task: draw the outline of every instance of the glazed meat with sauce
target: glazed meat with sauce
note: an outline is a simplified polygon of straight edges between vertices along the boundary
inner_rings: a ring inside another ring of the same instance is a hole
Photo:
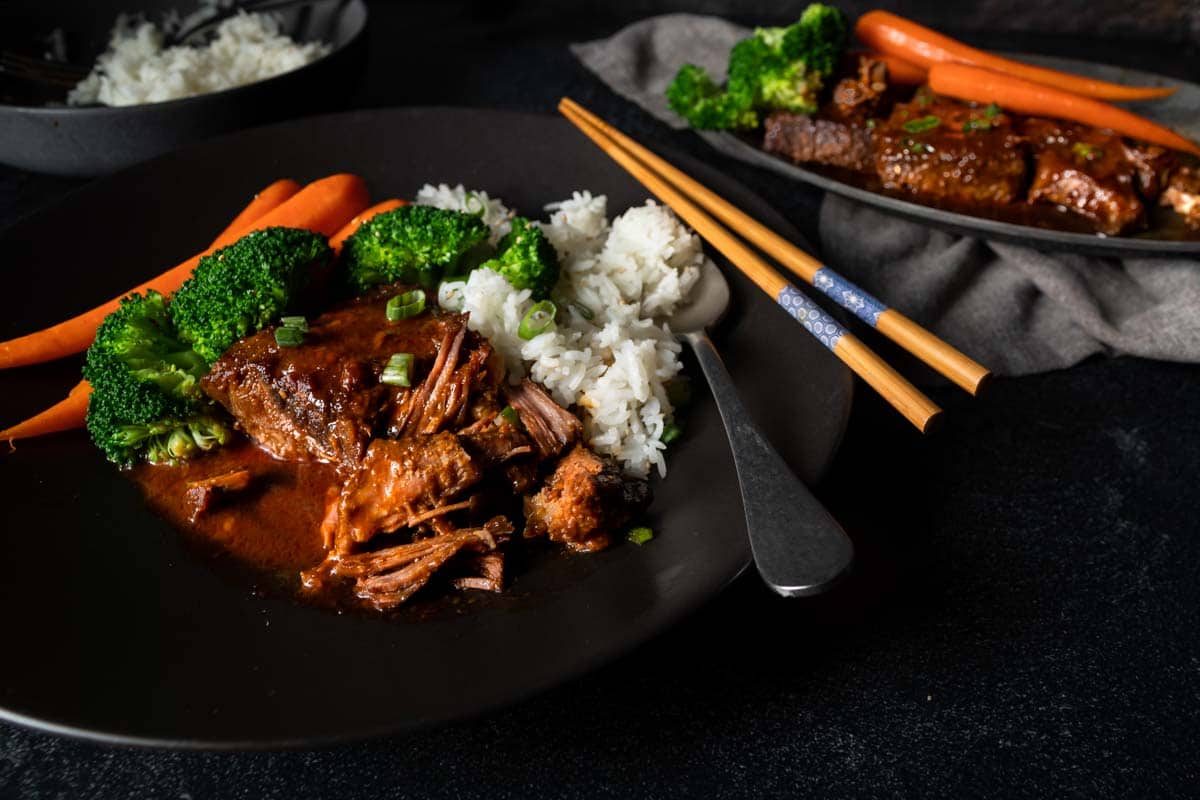
[[[552,541],[560,542],[575,550],[586,551],[603,549],[609,545],[611,532],[629,521],[630,517],[644,509],[650,499],[646,482],[626,479],[612,463],[602,459],[582,445],[578,445],[561,459],[541,490],[525,500],[526,527],[523,535],[528,538],[546,536]]]
[[[387,321],[386,300],[410,287],[395,285],[381,288],[315,318],[299,345],[280,347],[269,329],[234,344],[201,382],[206,392],[230,411],[240,428],[266,452],[283,461],[335,464],[338,484],[328,487],[319,531],[326,553],[324,562],[304,572],[304,585],[316,593],[352,579],[354,596],[381,610],[401,604],[442,572],[455,589],[499,591],[505,578],[503,546],[524,506],[526,536],[543,536],[577,550],[598,550],[650,500],[646,483],[630,480],[579,443],[584,431],[580,420],[530,380],[509,386],[502,362],[486,339],[468,329],[466,316],[432,309],[403,320]],[[396,352],[413,355],[406,388],[381,382],[383,369]],[[220,478],[193,489],[199,508],[240,481],[240,476]]]
[[[246,434],[279,459],[355,463],[360,459],[373,435],[380,413],[404,390],[379,384],[378,377],[393,352],[412,352],[418,361],[433,361],[447,332],[461,329],[464,323],[455,315],[425,315],[407,325],[384,325],[386,300],[398,290],[388,286],[314,319],[301,347],[283,347],[275,342],[273,330],[263,330],[234,344],[213,366],[201,383],[207,394],[226,408]]]
[[[1145,206],[1139,192],[1139,184],[1150,189],[1151,177],[1142,175],[1149,163],[1149,158],[1140,164],[1128,157],[1129,150],[1118,135],[1109,132],[1050,120],[1033,118],[1024,121],[1023,132],[1034,153],[1036,166],[1028,194],[1029,203],[1052,203],[1094,221],[1097,231],[1114,235],[1138,228],[1144,219]]]
[[[996,107],[980,107],[939,98],[923,86],[908,102],[897,102],[897,90],[888,84],[886,65],[863,55],[852,73],[835,83],[828,101],[814,117],[776,111],[765,120],[762,148],[797,163],[832,169],[838,178],[865,187],[956,211],[1021,222],[1090,230],[1107,235],[1132,233],[1146,226],[1148,208],[1156,202],[1174,208],[1189,226],[1200,231],[1200,211],[1196,207],[1191,167],[1180,165],[1177,155],[1160,146],[1127,140],[1112,132],[1066,122],[1008,115]]]
[[[996,206],[1012,203],[1022,197],[1026,173],[1025,155],[1019,138],[1004,115],[987,118],[980,112],[962,105],[919,99],[913,102],[895,105],[889,119],[875,127],[874,136],[876,173],[884,188],[916,195],[938,203],[957,207]]]
[[[780,155],[798,163],[814,163],[844,169],[855,172],[873,173],[874,167],[873,145],[871,131],[860,122],[823,119],[785,112],[773,112],[765,121],[764,150]]]

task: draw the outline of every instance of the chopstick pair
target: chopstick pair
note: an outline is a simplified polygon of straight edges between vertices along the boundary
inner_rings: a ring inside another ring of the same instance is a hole
[[[772,258],[968,392],[976,394],[991,372],[908,318],[890,308],[659,157],[568,98],[560,100],[560,112],[645,187],[669,207],[808,330],[923,433],[942,412],[938,406],[773,269],[770,265],[698,206],[703,206]]]

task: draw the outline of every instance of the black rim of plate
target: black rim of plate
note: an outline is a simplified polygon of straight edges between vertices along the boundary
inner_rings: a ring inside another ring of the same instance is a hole
[[[643,549],[627,544],[591,557],[534,556],[506,595],[433,611],[426,621],[395,620],[309,608],[288,597],[260,594],[187,550],[182,536],[146,511],[132,484],[102,462],[79,433],[50,437],[0,459],[0,482],[29,509],[12,517],[7,535],[15,563],[44,553],[44,544],[20,538],[18,530],[67,509],[55,532],[59,595],[29,604],[28,595],[44,585],[36,575],[0,587],[10,613],[0,616],[0,634],[26,646],[0,664],[0,718],[45,731],[111,743],[195,749],[251,749],[324,745],[441,724],[493,711],[582,675],[632,650],[713,598],[750,564],[728,444],[706,388],[701,388],[666,481],[658,482],[650,522],[663,534]],[[188,200],[206,230],[248,193],[284,174],[307,180],[345,168],[373,179],[368,166],[397,142],[430,142],[429,158],[398,151],[405,165],[379,170],[424,175],[414,186],[373,185],[377,200],[442,179],[488,189],[489,154],[538,153],[546,170],[530,184],[588,186],[616,195],[609,216],[648,195],[562,119],[514,112],[455,108],[415,108],[351,112],[279,123],[192,145],[83,187],[54,205],[0,232],[0,252],[12,252],[70,212],[95,211],[97,231],[128,224],[120,200],[173,190],[184,179],[208,174],[212,164],[252,165],[261,171],[232,187],[213,185],[214,198]],[[804,479],[815,482],[830,463],[849,419],[851,374],[768,299],[718,259],[731,283],[735,304],[716,337],[751,413]],[[264,718],[289,698],[318,696],[309,674],[320,669],[345,669],[347,681],[373,680],[394,661],[430,685],[369,685],[359,697],[365,711],[303,709],[328,719],[312,720],[286,707],[280,722]],[[800,240],[792,227],[749,189],[696,160],[669,151],[664,155],[783,234]],[[4,414],[24,413],[61,389],[70,364],[11,375]],[[455,675],[469,666],[448,659],[523,646],[545,651],[491,667],[502,688],[460,683]],[[201,222],[172,220],[146,253],[175,252],[180,229],[191,231]],[[45,322],[46,308],[34,308],[0,324],[0,338]],[[465,148],[474,153],[455,175],[429,174]],[[529,180],[518,164],[502,170],[514,188]],[[64,500],[54,481],[73,482],[73,494]],[[373,142],[337,151],[330,142]],[[94,297],[98,288],[82,278],[84,297]],[[222,680],[235,689],[232,700],[220,691]],[[68,625],[68,631],[45,631],[46,623]],[[514,202],[548,202],[566,193]]]

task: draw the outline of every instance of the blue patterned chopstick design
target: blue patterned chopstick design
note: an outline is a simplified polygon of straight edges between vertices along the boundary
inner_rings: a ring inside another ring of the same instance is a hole
[[[844,329],[831,317],[811,300],[791,285],[785,285],[779,292],[776,299],[779,304],[830,350],[834,349],[838,341],[845,333]]]
[[[871,326],[876,327],[880,315],[887,310],[887,306],[828,267],[821,267],[816,273],[813,279],[813,285],[843,307]]]

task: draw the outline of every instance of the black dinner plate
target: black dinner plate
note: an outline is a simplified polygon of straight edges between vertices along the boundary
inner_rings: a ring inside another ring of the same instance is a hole
[[[311,744],[429,725],[483,712],[566,680],[628,651],[720,591],[747,566],[749,554],[734,470],[717,412],[701,387],[684,437],[669,453],[670,475],[658,483],[648,522],[658,535],[644,547],[623,543],[602,554],[577,556],[539,549],[516,570],[507,593],[421,599],[395,618],[307,607],[228,561],[199,556],[186,537],[147,511],[135,485],[104,461],[80,432],[43,437],[0,455],[0,490],[5,508],[3,577],[0,581],[0,717],[34,727],[109,741],[187,747],[244,747]],[[544,204],[583,188],[608,195],[610,215],[645,200],[646,193],[564,121],[549,117],[469,109],[405,109],[318,117],[246,131],[172,153],[86,187],[42,213],[0,232],[0,260],[9,292],[0,332],[4,339],[43,326],[112,296],[203,246],[254,191],[281,175],[307,180],[343,170],[366,176],[374,197],[411,196],[427,180],[482,188],[534,216]],[[733,307],[716,337],[750,410],[801,477],[814,482],[831,459],[846,423],[852,387],[848,372],[768,298],[722,263],[732,282]],[[78,358],[0,374],[0,420],[14,421],[58,398],[78,379]],[[668,153],[672,160],[784,235],[798,234],[748,189],[694,160]]]
[[[1200,256],[1200,240],[1179,238],[1183,232],[1181,221],[1172,213],[1153,213],[1149,230],[1130,236],[1108,236],[1056,230],[996,220],[937,208],[868,190],[796,164],[761,150],[757,142],[725,132],[701,132],[702,136],[716,149],[730,156],[799,180],[817,187],[913,220],[967,236],[1014,242],[1046,250],[1069,250],[1105,256]],[[1131,109],[1157,122],[1167,125],[1194,140],[1200,140],[1200,85],[1146,72],[1077,60],[1014,53],[1014,58],[1048,67],[1129,85],[1174,86],[1178,90],[1168,98],[1132,104]]]

